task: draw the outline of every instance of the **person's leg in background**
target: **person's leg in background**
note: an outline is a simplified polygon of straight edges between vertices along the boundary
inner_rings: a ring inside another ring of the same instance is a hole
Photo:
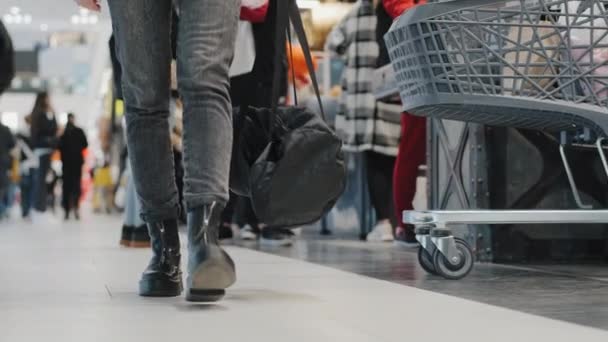
[[[261,232],[259,225],[260,224],[254,211],[251,202],[250,198],[242,197],[238,197],[236,206],[235,210],[238,224],[242,226],[241,237],[244,240],[257,240]]]
[[[11,215],[10,214],[10,210],[12,209],[15,202],[17,191],[17,185],[15,184],[13,179],[10,179],[9,184],[7,189],[6,200],[6,205],[8,212],[7,211],[7,216]]]
[[[240,228],[235,221],[235,208],[238,201],[239,196],[231,192],[230,193],[230,197],[221,215],[221,226],[220,230],[219,235],[220,240],[225,240],[234,238],[240,236],[236,234]]]
[[[32,204],[35,209],[40,212],[45,212],[47,208],[48,198],[47,179],[47,175],[49,171],[51,163],[51,157],[50,153],[46,153],[39,156],[39,167],[35,170],[33,182],[34,181],[32,192],[33,190],[33,202]]]
[[[64,167],[63,171],[62,180],[62,206],[64,210],[65,216],[65,220],[68,220],[71,210],[72,205],[71,203],[73,195],[74,190],[73,189],[73,179],[74,177],[69,169]]]
[[[151,238],[149,233],[145,222],[141,219],[142,208],[141,203],[139,199],[136,194],[135,189],[133,184],[131,183],[132,202],[131,204],[133,207],[133,212],[131,224],[133,225],[132,235],[130,240],[129,247],[138,248],[147,248],[151,246]]]
[[[229,69],[233,57],[240,6],[240,0],[178,0],[180,15],[178,29],[178,54],[177,70],[179,89],[184,105],[184,135],[185,199],[188,209],[188,222],[189,252],[187,286],[187,301],[211,301],[220,299],[236,279],[234,262],[220,246],[218,238],[222,212],[229,198],[228,190],[232,144],[232,107],[229,92]]]
[[[56,172],[50,167],[46,178],[46,186],[47,206],[46,211],[50,208],[52,213],[55,214],[56,204],[56,186],[59,178]]]
[[[150,237],[145,222],[140,218],[141,210],[141,204],[137,197],[134,183],[132,179],[132,174],[130,164],[127,160],[125,172],[126,181],[125,194],[125,204],[124,219],[121,237],[120,244],[126,247],[142,248],[151,246]]]
[[[127,161],[125,169],[123,176],[125,178],[124,191],[125,192],[124,196],[125,200],[124,201],[123,224],[121,231],[121,236],[119,244],[122,246],[129,247],[131,243],[132,233],[133,233],[135,217],[137,214],[134,203],[135,199],[137,196],[132,178],[132,175],[128,161]]]
[[[416,192],[416,188],[418,172],[419,167],[425,163],[426,155],[426,118],[415,116],[404,112],[401,119],[401,126],[402,132],[398,155],[394,170],[393,185],[394,205],[399,222],[396,234],[397,241],[407,246],[417,245],[413,226],[403,224],[401,218],[403,211],[413,209],[413,202]]]
[[[73,191],[71,199],[71,206],[74,211],[74,213],[76,220],[80,220],[80,200],[82,193],[82,165],[74,170],[73,185]],[[111,191],[114,193],[114,190]]]
[[[0,220],[4,219],[6,214],[7,207],[6,200],[6,196],[8,191],[9,181],[8,177],[7,172],[6,170],[0,169]]]
[[[20,185],[20,190],[21,194],[20,199],[22,218],[29,218],[32,201],[33,196],[32,191],[34,172],[35,172],[32,168],[23,174],[21,178]]]
[[[178,230],[178,195],[175,181],[173,159],[168,119],[170,98],[170,63],[172,57],[170,31],[172,8],[172,0],[128,0],[108,0],[115,38],[117,56],[122,69],[122,89],[126,107],[127,139],[129,155],[135,187],[142,204],[142,215],[151,236],[153,256],[140,281],[139,293],[143,296],[176,296],[181,294],[183,288],[180,266],[181,257]]]
[[[369,150],[366,154],[367,178],[369,191],[372,205],[376,213],[376,224],[372,231],[367,236],[367,241],[383,241],[388,242],[394,240],[393,231],[394,212],[392,203],[393,179],[393,171],[395,163],[395,157],[385,155]]]
[[[256,85],[255,78],[252,73],[247,73],[247,74],[235,76],[230,79],[230,94],[232,106],[236,108],[245,105],[255,106],[256,99],[254,90]],[[240,216],[239,208],[243,199],[241,196],[230,192],[230,197],[222,214],[222,227],[220,231],[220,239],[226,239],[234,237],[233,225],[237,226],[240,228],[245,228],[245,224]],[[250,240],[250,234],[245,233],[244,237],[240,232],[239,236],[247,238],[245,239]]]

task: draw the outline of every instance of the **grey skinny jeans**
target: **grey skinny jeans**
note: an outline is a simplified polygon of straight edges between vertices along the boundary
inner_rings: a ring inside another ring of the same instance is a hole
[[[184,104],[184,157],[185,179],[184,197],[188,208],[195,208],[211,202],[226,203],[228,199],[228,182],[232,142],[232,125],[231,102],[229,94],[229,68],[233,57],[240,4],[240,0],[175,0],[180,12],[177,48],[177,73],[179,88]],[[116,43],[117,56],[122,68],[122,89],[126,107],[127,139],[130,160],[137,192],[142,204],[142,218],[147,222],[152,222],[177,218],[179,209],[168,120],[170,97],[171,28],[172,0],[108,0]]]

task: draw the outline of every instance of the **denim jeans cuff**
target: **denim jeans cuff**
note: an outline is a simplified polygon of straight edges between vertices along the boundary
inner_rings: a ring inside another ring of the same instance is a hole
[[[186,206],[188,211],[192,210],[199,207],[215,202],[223,207],[225,207],[228,201],[227,195],[219,194],[192,195],[187,194],[183,197],[185,197]]]
[[[161,222],[167,220],[175,220],[179,218],[179,206],[157,210],[151,210],[142,212],[141,217],[142,220],[147,223],[156,222]]]

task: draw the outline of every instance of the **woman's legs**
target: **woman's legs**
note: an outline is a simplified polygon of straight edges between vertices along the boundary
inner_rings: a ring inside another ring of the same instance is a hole
[[[39,167],[34,171],[35,175],[33,181],[34,182],[32,192],[33,190],[33,202],[32,204],[36,210],[42,212],[46,211],[48,202],[48,195],[46,179],[48,171],[49,171],[51,162],[51,158],[50,153],[40,155],[39,160]]]
[[[394,211],[392,208],[392,177],[395,161],[395,157],[385,155],[372,151],[366,152],[367,180],[371,201],[376,213],[377,223],[373,231],[368,234],[368,240],[373,241],[391,241],[393,237],[392,221],[394,221]]]
[[[21,196],[21,205],[22,217],[25,218],[29,217],[30,210],[32,202],[32,186],[33,184],[34,170],[30,169],[28,172],[22,175],[20,184]]]
[[[179,0],[180,18],[178,33],[178,61],[177,72],[180,91],[184,104],[184,134],[185,200],[189,209],[195,208],[214,202],[224,207],[228,200],[228,182],[232,143],[232,108],[229,93],[229,68],[233,57],[240,2],[236,0]]]
[[[172,58],[170,34],[172,0],[157,0],[153,1],[143,0],[110,0],[109,5],[111,13],[116,43],[117,56],[122,68],[122,89],[126,106],[127,138],[129,154],[135,186],[142,203],[142,216],[149,223],[178,218],[178,196],[174,173],[173,157],[169,131],[170,63]]]
[[[229,70],[233,55],[240,5],[240,0],[178,0],[180,17],[178,26],[177,63],[178,82],[184,105],[184,163],[185,173],[184,196],[188,211],[188,221],[189,255],[186,299],[192,301],[214,301],[223,297],[225,290],[235,282],[236,276],[234,262],[219,245],[218,239],[222,212],[229,198],[228,190],[232,144],[232,108],[229,93]]]
[[[146,221],[151,239],[153,256],[139,283],[139,293],[143,296],[179,296],[183,289],[182,281],[180,245],[177,224],[179,208],[168,119],[170,98],[170,64],[172,57],[170,31],[172,7],[172,0],[108,0],[112,19],[118,60],[122,68],[122,89],[126,106],[127,142],[134,184],[142,205],[142,218]]]
[[[394,171],[394,188],[393,192],[394,196],[394,204],[397,216],[401,217],[403,211],[414,209],[412,204],[416,191],[416,183],[419,166],[425,163],[426,153],[426,118],[414,116],[404,112],[401,119],[401,128],[402,132],[398,155]],[[410,242],[414,242],[412,227],[405,227],[400,218],[399,226]]]
[[[392,179],[395,162],[395,157],[385,155],[372,151],[366,152],[368,186],[372,204],[376,212],[376,217],[377,221],[389,220],[393,221],[392,196]]]

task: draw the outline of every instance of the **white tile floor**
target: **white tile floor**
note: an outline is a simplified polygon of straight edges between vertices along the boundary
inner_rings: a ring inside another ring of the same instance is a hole
[[[190,305],[181,298],[167,299],[147,299],[136,296],[136,286],[139,274],[148,257],[147,250],[128,250],[117,246],[120,219],[88,216],[82,223],[64,223],[48,216],[31,223],[23,223],[17,220],[0,222],[0,342],[43,341],[131,341],[205,341],[307,341],[455,341],[586,341],[608,341],[608,332],[573,325],[365,277],[317,265],[234,247],[228,249],[238,263],[239,281],[223,302],[213,305]]]

